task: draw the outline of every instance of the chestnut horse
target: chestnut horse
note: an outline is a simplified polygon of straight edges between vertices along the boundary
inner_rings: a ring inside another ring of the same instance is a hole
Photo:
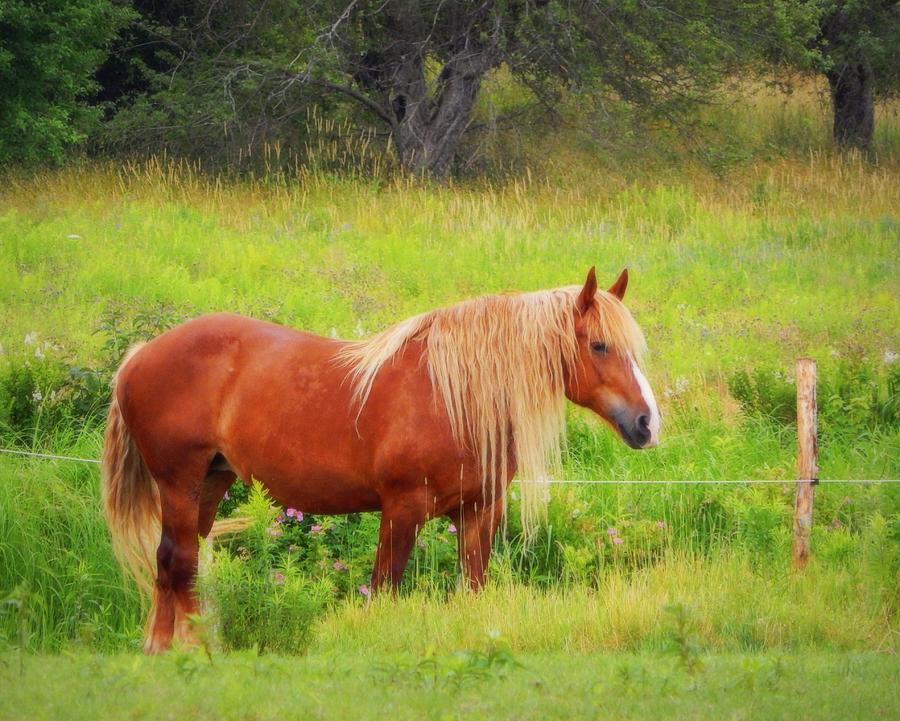
[[[338,341],[231,314],[213,314],[191,320],[128,352],[116,374],[103,451],[103,496],[117,556],[152,597],[145,650],[155,653],[190,637],[189,615],[199,610],[193,588],[198,566],[198,538],[209,535],[221,498],[236,478],[259,480],[277,502],[321,515],[381,510],[381,522],[372,578],[372,588],[399,583],[420,527],[430,518],[447,515],[459,528],[459,561],[472,589],[482,585],[495,531],[504,509],[506,488],[517,469],[522,479],[524,528],[531,529],[539,518],[547,480],[558,466],[564,431],[564,398],[590,409],[609,422],[631,448],[648,448],[658,442],[659,415],[652,391],[639,368],[644,347],[643,334],[621,301],[628,281],[625,270],[609,291],[598,291],[593,267],[584,285],[530,293],[486,296],[413,317],[361,343]]]

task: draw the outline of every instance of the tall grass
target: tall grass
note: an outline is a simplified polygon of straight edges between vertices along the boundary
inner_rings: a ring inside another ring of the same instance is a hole
[[[732,549],[706,557],[670,548],[661,561],[644,569],[606,568],[594,588],[571,584],[545,590],[512,582],[502,561],[494,566],[494,582],[477,597],[461,591],[444,598],[420,591],[397,599],[377,598],[370,607],[353,601],[337,606],[320,625],[314,650],[325,653],[343,653],[362,648],[373,654],[421,653],[479,647],[485,637],[500,635],[519,653],[663,650],[670,641],[675,606],[686,611],[693,636],[705,651],[737,651],[821,649],[895,649],[898,639],[896,587],[891,591],[877,568],[864,566],[839,570],[816,564],[807,574],[792,575],[785,564],[758,569],[749,555]]]
[[[464,645],[499,623],[504,636],[521,650],[651,648],[658,645],[667,621],[666,606],[677,602],[691,608],[704,644],[711,649],[794,648],[817,645],[846,648],[895,647],[900,600],[900,554],[895,531],[897,500],[894,487],[824,487],[818,492],[813,569],[799,577],[789,572],[792,484],[751,488],[628,486],[555,489],[548,523],[525,549],[513,523],[497,541],[491,568],[492,584],[484,596],[457,595],[456,538],[439,520],[426,527],[408,570],[400,601],[380,599],[370,611],[361,608],[366,598],[356,589],[369,581],[378,518],[372,513],[332,522],[310,517],[283,530],[277,541],[263,531],[265,550],[238,538],[231,548],[244,548],[233,558],[222,548],[206,585],[227,628],[227,646],[303,647],[310,632],[317,648],[336,649],[341,643],[371,645],[381,632],[390,640],[385,650],[431,642],[447,648]],[[0,464],[0,590],[10,601],[0,609],[0,642],[52,650],[77,642],[101,650],[138,646],[143,613],[135,589],[126,582],[114,560],[100,506],[96,468],[65,462],[3,459]],[[309,627],[311,608],[321,606],[323,589],[332,589],[331,610],[323,623]],[[290,630],[259,622],[259,612],[271,602],[270,616],[299,620]],[[89,456],[97,451],[96,438],[72,450]],[[434,632],[422,633],[424,619]]]
[[[114,557],[101,511],[95,469],[78,464],[25,463],[2,461],[0,465],[0,594],[9,601],[0,607],[0,639],[34,648],[57,649],[64,643],[82,643],[91,648],[120,648],[138,640],[141,631],[142,615],[136,590],[126,582]]]

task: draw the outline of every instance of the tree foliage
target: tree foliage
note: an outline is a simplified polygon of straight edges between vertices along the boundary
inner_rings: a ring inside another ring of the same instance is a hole
[[[151,88],[147,94],[119,99],[123,108],[106,138],[120,145],[182,142],[195,151],[236,143],[244,147],[303,131],[297,122],[310,102],[326,104],[328,114],[370,121],[392,142],[403,165],[411,171],[443,178],[451,169],[462,139],[471,128],[476,100],[486,75],[502,65],[529,91],[532,101],[551,113],[563,93],[605,93],[657,117],[671,118],[707,98],[725,76],[752,58],[774,15],[770,3],[748,0],[738,4],[724,0],[662,0],[652,3],[635,0],[458,0],[452,3],[434,0],[184,0],[177,21],[144,11],[144,25],[155,37],[154,70],[144,67]]]
[[[93,74],[106,55],[106,48],[130,15],[129,10],[108,0],[4,0],[0,5],[0,163],[61,158],[66,147],[82,140],[89,125],[99,115],[99,109],[88,105],[84,99],[94,86]]]

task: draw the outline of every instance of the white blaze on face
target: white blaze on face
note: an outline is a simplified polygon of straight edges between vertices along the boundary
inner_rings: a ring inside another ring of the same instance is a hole
[[[632,358],[632,370],[650,414],[649,427],[651,435],[649,442],[644,446],[645,448],[657,446],[659,441],[660,421],[660,416],[653,392],[649,383]]]

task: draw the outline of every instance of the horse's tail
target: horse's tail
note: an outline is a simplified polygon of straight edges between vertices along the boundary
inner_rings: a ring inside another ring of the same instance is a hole
[[[151,595],[156,573],[156,549],[160,536],[160,503],[158,487],[126,426],[117,400],[116,381],[121,370],[141,347],[136,345],[126,355],[113,381],[111,403],[108,415],[101,465],[103,505],[111,533],[115,555],[125,570],[133,576],[142,592]]]

